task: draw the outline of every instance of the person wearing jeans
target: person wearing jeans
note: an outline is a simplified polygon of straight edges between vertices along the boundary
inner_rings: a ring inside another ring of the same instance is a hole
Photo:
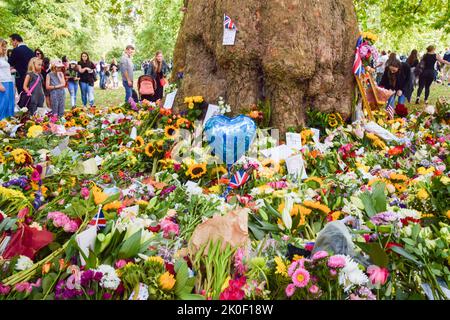
[[[94,105],[94,88],[93,84],[92,86],[88,83],[84,82],[80,82],[81,95],[83,106],[86,107],[88,102],[89,102],[89,105],[92,106]]]
[[[123,85],[125,89],[125,103],[128,103],[130,98],[132,97],[133,79],[133,72],[134,68],[132,60],[132,56],[134,55],[135,50],[132,45],[128,45],[125,50],[120,62],[120,70],[122,74],[122,79]]]

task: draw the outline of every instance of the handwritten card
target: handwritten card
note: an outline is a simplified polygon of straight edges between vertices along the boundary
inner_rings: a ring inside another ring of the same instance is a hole
[[[293,156],[286,159],[286,164],[288,171],[289,174],[294,176],[301,177],[301,179],[305,179],[308,178],[305,167],[303,159],[301,154],[300,154]]]
[[[302,143],[301,134],[288,132],[286,134],[286,145],[297,150],[300,150],[302,147]]]
[[[224,28],[223,41],[223,45],[226,46],[230,46],[235,45],[235,41],[236,35],[237,30],[235,29],[229,30],[231,29]]]
[[[168,94],[167,94],[163,107],[165,109],[172,109],[173,107],[173,106],[177,92],[177,90],[176,90],[172,92]]]
[[[320,139],[320,130],[315,128],[310,128],[310,129],[313,133],[314,134],[313,139],[313,140],[316,144],[319,143]]]
[[[220,107],[217,105],[209,104],[208,107],[207,112],[205,116],[204,122],[202,123],[206,124],[207,121],[212,117],[220,114]]]
[[[89,226],[87,229],[76,236],[76,241],[81,251],[87,258],[89,255],[89,249],[94,250],[94,247],[97,235],[97,228],[94,226]],[[82,255],[80,253],[80,259],[83,267],[86,263]]]

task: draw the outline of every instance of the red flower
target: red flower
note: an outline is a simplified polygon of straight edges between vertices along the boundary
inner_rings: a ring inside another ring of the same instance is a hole
[[[386,248],[387,249],[386,252],[390,252],[392,250],[389,250],[393,247],[398,247],[403,248],[403,246],[401,244],[392,242],[388,242],[390,243],[387,243]]]
[[[245,296],[245,292],[241,289],[246,285],[246,277],[241,277],[234,280],[233,279],[229,280],[229,285],[220,295],[219,299],[222,300],[243,300]]]
[[[170,263],[165,262],[165,267],[168,272],[173,275],[176,275],[174,268],[174,265]]]
[[[155,233],[159,232],[161,228],[160,225],[158,225],[154,227],[150,226],[149,225],[148,230]]]
[[[396,146],[390,149],[389,148],[388,154],[391,156],[395,156],[400,154],[403,153],[405,146],[403,145],[398,145],[400,146]]]
[[[420,220],[419,219],[415,219],[411,217],[407,217],[403,219],[401,219],[401,224],[402,222],[403,226],[406,226],[410,223],[408,222],[416,223],[420,223]]]
[[[408,114],[408,110],[405,106],[404,104],[397,104],[396,108],[395,109],[396,114],[401,117],[406,117]]]

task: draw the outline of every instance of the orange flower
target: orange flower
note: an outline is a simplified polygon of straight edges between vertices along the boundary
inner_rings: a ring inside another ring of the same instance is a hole
[[[52,265],[52,263],[50,262],[45,263],[42,267],[42,273],[43,275],[49,273],[50,269]]]

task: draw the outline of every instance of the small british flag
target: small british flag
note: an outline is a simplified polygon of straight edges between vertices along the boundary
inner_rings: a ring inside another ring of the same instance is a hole
[[[101,205],[97,213],[91,220],[88,225],[97,226],[97,228],[102,228],[106,227],[107,221],[102,210],[102,209]]]
[[[239,170],[232,176],[230,180],[229,187],[233,189],[238,189],[248,181],[250,177],[249,173],[244,170]]]
[[[356,76],[360,76],[360,75],[365,73],[364,67],[362,61],[360,53],[360,48],[363,42],[363,39],[361,35],[358,39],[356,46],[355,58],[353,66],[353,72]]]
[[[230,17],[226,15],[224,15],[224,28],[227,29],[233,30],[236,29],[236,26]]]

